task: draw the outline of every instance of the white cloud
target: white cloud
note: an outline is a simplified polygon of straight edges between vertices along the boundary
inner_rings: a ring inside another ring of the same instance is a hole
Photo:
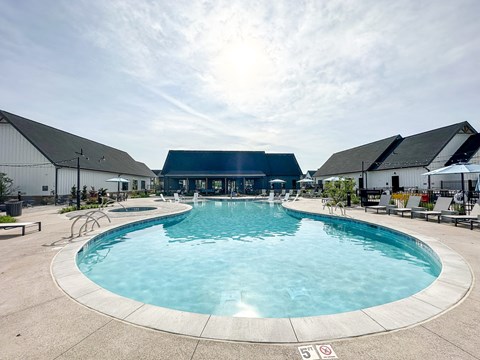
[[[39,120],[68,119],[67,130],[86,136],[82,131],[90,126],[108,130],[108,135],[98,134],[98,140],[123,149],[153,167],[160,167],[169,148],[238,149],[295,152],[301,165],[310,169],[318,168],[334,152],[400,133],[409,134],[465,120],[475,123],[479,108],[479,79],[477,60],[480,56],[479,24],[475,17],[480,7],[474,0],[438,1],[432,4],[415,1],[280,1],[276,2],[236,1],[199,2],[87,1],[73,2],[66,1],[57,6],[33,3],[27,8],[9,2],[0,16],[0,44],[4,50],[0,65],[6,77],[0,87],[4,109]]]

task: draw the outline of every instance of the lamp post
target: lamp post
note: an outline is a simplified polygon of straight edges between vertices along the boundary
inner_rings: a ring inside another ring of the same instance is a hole
[[[77,183],[76,202],[76,209],[79,210],[80,210],[80,157],[77,157]]]
[[[83,152],[83,148],[82,147],[80,152],[74,152],[78,155],[80,155],[77,158],[77,183],[76,202],[76,210],[80,210],[80,157],[84,157],[88,160],[88,157],[85,157],[85,156]]]

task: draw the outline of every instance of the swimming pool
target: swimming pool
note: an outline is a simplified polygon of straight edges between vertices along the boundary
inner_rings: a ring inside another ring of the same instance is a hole
[[[190,214],[167,219],[162,219],[103,235],[77,256],[78,267],[93,281],[112,292],[146,303],[189,312],[230,316],[283,318],[332,314],[370,307],[407,297],[423,289],[433,282],[440,271],[439,260],[428,247],[419,245],[415,239],[390,230],[349,220],[319,216],[314,217],[287,212],[277,205],[246,202],[204,202],[196,205]]]

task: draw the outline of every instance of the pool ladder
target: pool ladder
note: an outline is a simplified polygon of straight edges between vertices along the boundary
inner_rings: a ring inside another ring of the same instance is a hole
[[[81,234],[86,234],[88,231],[92,231],[95,225],[96,225],[100,228],[99,220],[105,217],[108,219],[109,223],[111,223],[111,221],[107,214],[100,210],[94,210],[88,212],[84,214],[77,215],[69,219],[74,220],[71,226],[71,231],[70,238],[74,238],[74,228],[77,222],[81,220],[85,220],[85,222],[80,226],[77,237],[83,236]],[[96,214],[101,216],[95,216]],[[89,229],[90,226],[90,230]]]

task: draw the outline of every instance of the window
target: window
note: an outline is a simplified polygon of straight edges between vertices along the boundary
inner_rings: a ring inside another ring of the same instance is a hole
[[[127,182],[123,182],[121,188],[122,191],[128,191],[128,184]]]
[[[207,181],[199,179],[201,180],[195,180],[195,189],[199,190],[202,189],[206,189],[206,182]]]
[[[42,187],[42,191],[48,191],[48,186],[47,185],[43,185]]]
[[[141,183],[141,189],[144,190],[146,189],[146,181],[142,180]]]
[[[212,183],[212,188],[216,190],[221,190],[222,188],[222,180],[213,180]]]
[[[138,180],[133,180],[132,183],[132,189],[133,191],[138,190]]]

